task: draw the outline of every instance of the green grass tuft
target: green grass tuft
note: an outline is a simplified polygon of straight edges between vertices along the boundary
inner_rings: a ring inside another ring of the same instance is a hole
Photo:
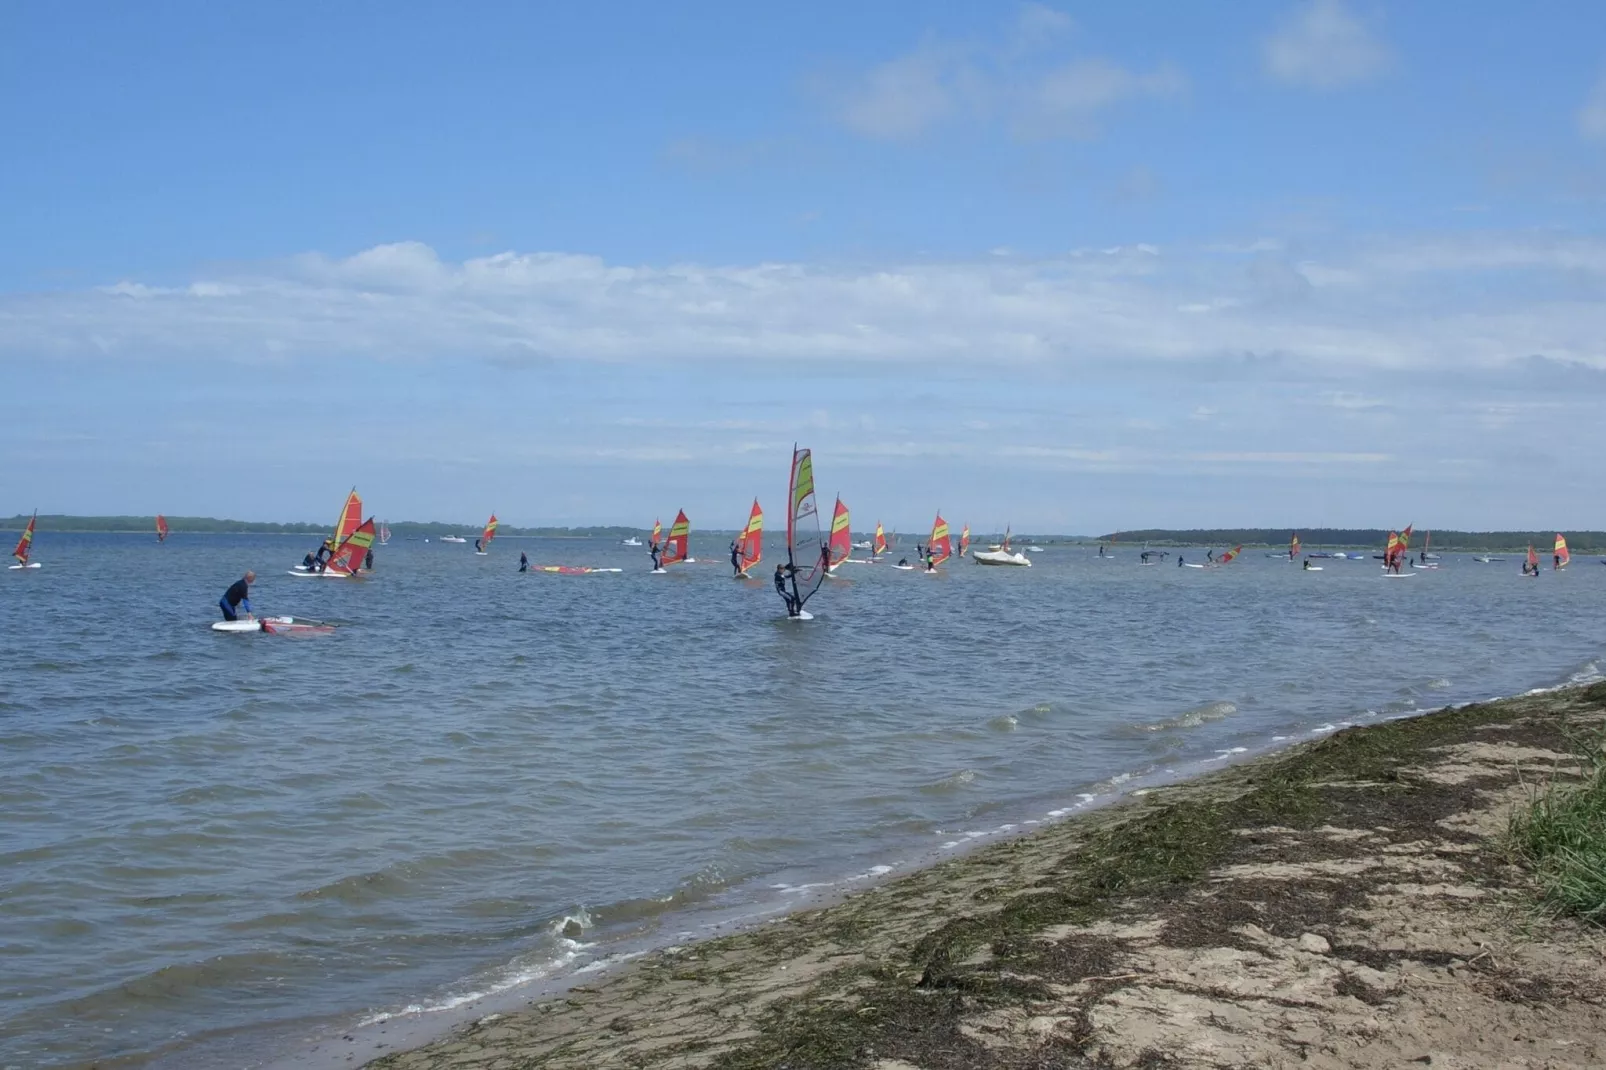
[[[1582,749],[1590,770],[1582,783],[1559,783],[1553,780],[1534,796],[1527,806],[1513,813],[1508,834],[1517,853],[1533,868],[1544,890],[1545,900],[1561,913],[1575,915],[1597,924],[1606,924],[1606,758],[1598,744]]]

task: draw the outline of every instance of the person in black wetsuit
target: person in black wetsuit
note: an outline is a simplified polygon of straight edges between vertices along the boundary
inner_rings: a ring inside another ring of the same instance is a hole
[[[792,592],[788,589],[787,582],[791,567],[785,564],[777,564],[773,578],[774,586],[782,598],[789,617],[797,616],[800,608]]]
[[[243,606],[248,619],[253,619],[249,597],[249,585],[255,581],[255,572],[247,571],[242,578],[230,585],[218,602],[224,621],[238,621],[237,608]]]
[[[474,542],[474,549],[476,553],[482,552],[482,546],[480,538],[476,538]]]
[[[658,572],[661,568],[660,557],[661,546],[657,541],[650,540],[648,546],[650,555],[653,565],[653,570]]]
[[[527,555],[525,552],[521,551],[520,555],[518,572],[527,572],[529,565]]]
[[[316,564],[314,553],[310,552],[305,555],[301,566],[306,571],[314,571]]]
[[[368,549],[365,553],[364,562],[364,571],[373,572],[374,555],[372,550]]]

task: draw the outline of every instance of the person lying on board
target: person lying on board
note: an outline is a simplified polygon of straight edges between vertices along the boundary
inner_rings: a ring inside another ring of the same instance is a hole
[[[899,559],[898,564],[899,567],[909,567],[908,562],[906,557],[904,557]]]
[[[230,585],[218,602],[224,621],[238,621],[237,608],[243,606],[247,619],[254,619],[249,599],[249,585],[255,581],[254,571],[247,571],[242,578]]]

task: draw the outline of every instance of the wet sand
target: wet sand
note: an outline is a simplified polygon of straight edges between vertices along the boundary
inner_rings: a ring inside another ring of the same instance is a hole
[[[1606,932],[1543,913],[1531,878],[1501,843],[1510,811],[1546,780],[1579,775],[1579,738],[1597,740],[1606,721],[1606,684],[1476,705],[1351,730],[1072,819],[884,884],[835,904],[720,939],[657,952],[564,995],[477,1020],[432,1043],[367,1064],[384,1070],[523,1070],[527,1068],[875,1068],[879,1070],[1044,1070],[1051,1067],[1438,1067],[1577,1068],[1606,1066]]]

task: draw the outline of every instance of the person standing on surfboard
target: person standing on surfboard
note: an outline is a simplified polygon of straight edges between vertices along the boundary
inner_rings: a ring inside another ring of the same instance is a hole
[[[742,551],[738,541],[732,540],[730,547],[730,557],[735,576],[740,577],[742,573]]]
[[[224,620],[232,622],[239,620],[235,609],[243,605],[247,619],[253,619],[249,597],[249,585],[255,581],[255,572],[247,571],[242,578],[229,586],[219,601],[218,605],[222,612]]]
[[[522,573],[528,571],[529,564],[526,552],[521,551],[518,571]]]
[[[661,570],[660,555],[661,546],[656,540],[649,540],[649,552],[655,572]]]
[[[799,615],[799,608],[792,592],[788,590],[787,583],[789,566],[784,563],[777,563],[773,578],[774,585],[777,591],[783,599],[788,617],[794,617]]]

